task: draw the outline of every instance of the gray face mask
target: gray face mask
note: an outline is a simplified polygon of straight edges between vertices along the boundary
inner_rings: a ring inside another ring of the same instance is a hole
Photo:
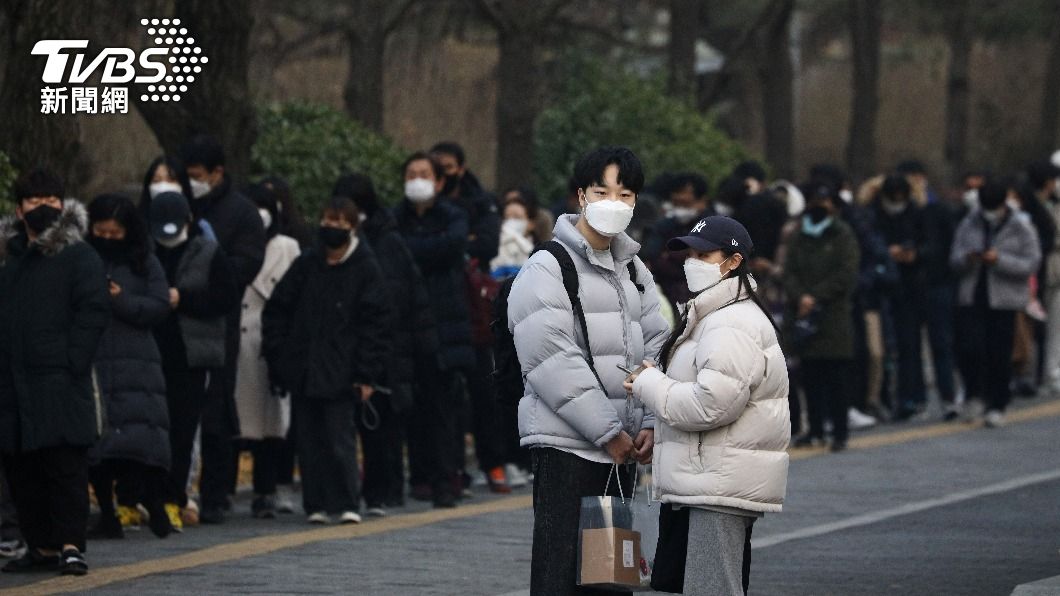
[[[191,179],[190,184],[191,190],[194,198],[201,198],[209,193],[212,188],[209,183],[195,179]]]

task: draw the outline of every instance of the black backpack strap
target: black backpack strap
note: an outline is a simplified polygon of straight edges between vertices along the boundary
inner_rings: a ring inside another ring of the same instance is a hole
[[[630,279],[640,294],[645,293],[645,286],[637,281],[638,279],[636,264],[637,257],[635,257],[628,262],[627,267],[629,273]]]
[[[541,244],[537,250],[546,250],[559,262],[564,287],[572,305],[575,318],[579,323],[586,345],[586,360],[598,383],[606,395],[607,391],[596,369],[591,347],[584,310],[578,294],[579,290],[579,281],[576,267],[568,251],[558,242],[553,240]]]

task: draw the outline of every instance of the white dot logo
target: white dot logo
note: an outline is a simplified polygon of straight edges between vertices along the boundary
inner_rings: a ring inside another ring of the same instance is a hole
[[[208,64],[208,58],[202,53],[202,49],[195,45],[195,39],[186,27],[182,27],[180,19],[149,19],[145,18],[140,20],[141,26],[145,27],[149,40],[154,42],[154,47],[166,49],[166,60],[157,64],[165,67],[164,78],[156,84],[148,85],[145,92],[140,95],[141,101],[179,102],[183,94],[189,90],[188,84],[193,83],[195,78],[191,73],[199,74],[202,70],[201,64]]]

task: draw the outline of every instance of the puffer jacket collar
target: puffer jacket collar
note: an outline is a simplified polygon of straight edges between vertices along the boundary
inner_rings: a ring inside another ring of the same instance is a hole
[[[569,214],[559,217],[554,230],[554,237],[569,248],[576,254],[584,257],[590,264],[612,272],[618,271],[637,255],[642,246],[625,233],[622,233],[612,238],[610,249],[613,262],[608,262],[600,258],[592,247],[581,233],[575,226],[581,216],[577,214]]]
[[[54,256],[67,247],[82,240],[88,228],[88,218],[86,209],[78,200],[68,199],[63,202],[63,209],[59,219],[40,235],[34,245],[46,256]],[[9,255],[25,250],[26,236],[23,222],[13,215],[0,219],[0,262],[5,261]]]
[[[738,277],[724,278],[720,283],[699,293],[683,307],[688,312],[686,325],[682,334],[676,343],[675,347],[688,338],[697,326],[698,322],[719,309],[749,297],[748,293],[740,288]],[[748,276],[752,289],[756,289],[757,285],[753,277]]]

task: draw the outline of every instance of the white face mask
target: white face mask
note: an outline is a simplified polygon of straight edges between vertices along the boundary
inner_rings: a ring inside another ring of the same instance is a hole
[[[211,185],[207,182],[192,178],[190,181],[191,190],[194,198],[201,198],[206,195],[211,191]]]
[[[525,236],[527,232],[529,221],[524,219],[513,219],[505,219],[502,225],[502,232],[515,236]]]
[[[708,263],[696,258],[689,257],[685,260],[683,268],[685,273],[687,286],[690,292],[694,294],[701,292],[714,286],[722,281],[721,263]]]
[[[978,200],[978,189],[969,189],[964,192],[962,197],[964,203],[967,208],[973,210],[977,208],[979,203]]]
[[[848,189],[843,189],[838,192],[841,199],[848,204],[852,203],[854,198],[853,193]]]
[[[188,227],[186,224],[177,236],[170,239],[155,239],[159,244],[167,248],[173,248],[182,244],[188,240]]]
[[[273,219],[271,213],[267,209],[259,208],[259,214],[263,222],[264,228],[267,230],[271,226]]]
[[[621,201],[605,199],[587,204],[584,210],[584,215],[590,227],[603,236],[610,238],[622,233],[628,226],[633,216],[634,208]]]
[[[1006,213],[1005,207],[1000,207],[992,210],[983,210],[982,214],[985,220],[991,224],[996,224],[1000,222]]]
[[[435,186],[433,182],[424,178],[416,178],[405,182],[405,196],[414,203],[423,203],[428,201],[435,196]]]
[[[153,199],[163,192],[174,192],[180,194],[183,192],[182,187],[178,183],[167,181],[151,183],[148,188],[149,192],[149,196]]]
[[[908,201],[895,201],[884,198],[881,202],[884,212],[891,216],[896,216],[901,214],[908,208]]]
[[[719,215],[726,216],[732,216],[734,209],[726,203],[717,202],[714,206],[715,210]]]
[[[668,215],[682,225],[686,225],[699,218],[700,211],[690,207],[673,207]]]

